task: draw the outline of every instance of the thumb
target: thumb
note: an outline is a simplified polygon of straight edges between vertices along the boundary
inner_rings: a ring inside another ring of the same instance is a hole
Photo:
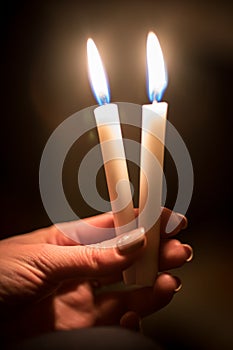
[[[42,255],[46,261],[42,261],[43,265],[47,267],[49,272],[53,280],[61,280],[73,278],[88,278],[104,276],[117,271],[124,270],[137,259],[142,252],[145,245],[145,232],[143,228],[139,228],[119,236],[110,241],[106,241],[100,244],[89,246],[78,245],[76,246],[67,246],[45,245],[45,254]]]

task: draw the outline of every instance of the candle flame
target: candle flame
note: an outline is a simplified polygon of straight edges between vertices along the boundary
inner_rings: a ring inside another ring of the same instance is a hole
[[[167,76],[165,64],[162,51],[157,36],[153,32],[149,32],[147,39],[147,64],[148,86],[148,95],[151,102],[156,101],[160,101],[167,85]]]
[[[89,79],[93,93],[98,103],[98,104],[102,105],[110,102],[110,95],[107,78],[103,64],[100,55],[96,46],[94,42],[90,37],[87,42],[87,49],[88,69]]]

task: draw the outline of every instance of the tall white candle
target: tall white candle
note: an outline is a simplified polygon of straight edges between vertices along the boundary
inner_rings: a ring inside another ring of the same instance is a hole
[[[167,102],[157,102],[161,97],[167,83],[166,71],[162,53],[159,42],[154,33],[150,32],[147,39],[147,58],[148,80],[148,87],[149,97],[153,104],[143,105],[142,112],[141,160],[140,165],[141,169],[140,174],[139,225],[145,227],[147,238],[147,246],[146,251],[142,258],[136,264],[136,284],[141,285],[153,285],[158,272],[158,256],[160,237],[160,220],[162,191],[163,169],[164,150],[167,108]]]
[[[94,94],[98,102],[101,106],[96,108],[94,111],[100,143],[104,166],[107,184],[112,210],[114,217],[114,222],[117,235],[130,231],[136,228],[136,223],[133,205],[132,197],[124,148],[120,123],[118,109],[117,105],[110,103],[110,95],[106,76],[100,56],[96,47],[92,39],[88,39],[87,45],[87,49],[89,76]]]

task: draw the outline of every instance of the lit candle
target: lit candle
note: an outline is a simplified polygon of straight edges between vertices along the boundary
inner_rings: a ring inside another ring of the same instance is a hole
[[[160,238],[160,222],[162,191],[163,169],[164,150],[167,106],[167,102],[159,102],[166,87],[167,83],[166,71],[161,48],[158,40],[155,34],[150,32],[147,39],[147,60],[148,82],[148,91],[149,99],[153,104],[143,105],[142,110],[142,129],[141,140],[140,181],[139,214],[139,225],[145,228],[147,239],[147,243],[146,252],[136,264],[136,284],[141,285],[153,285],[158,272],[158,254]]]
[[[101,106],[96,108],[94,112],[103,160],[107,184],[112,210],[114,217],[115,230],[117,235],[136,229],[136,223],[133,205],[131,189],[129,179],[120,123],[118,109],[117,105],[110,103],[110,95],[106,76],[102,62],[99,53],[93,40],[88,38],[87,45],[87,52],[89,77],[93,92],[97,101]]]

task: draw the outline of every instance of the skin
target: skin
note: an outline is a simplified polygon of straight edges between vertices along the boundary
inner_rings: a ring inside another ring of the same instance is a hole
[[[2,315],[0,327],[4,335],[11,337],[13,333],[16,340],[40,334],[44,332],[105,325],[120,325],[127,328],[138,330],[141,318],[155,312],[168,304],[181,284],[180,280],[165,271],[182,266],[192,255],[192,247],[182,243],[172,237],[188,225],[185,216],[176,228],[168,234],[165,233],[166,224],[171,214],[170,210],[164,208],[161,217],[161,242],[159,256],[159,268],[160,272],[153,287],[145,287],[134,290],[106,291],[98,294],[98,288],[120,281],[123,270],[128,267],[143,254],[146,244],[146,238],[129,252],[124,254],[116,247],[105,249],[93,248],[81,245],[62,234],[55,226],[38,230],[34,232],[5,239],[0,242],[0,310]],[[113,227],[113,218],[111,212],[84,220],[95,226],[100,227]]]

